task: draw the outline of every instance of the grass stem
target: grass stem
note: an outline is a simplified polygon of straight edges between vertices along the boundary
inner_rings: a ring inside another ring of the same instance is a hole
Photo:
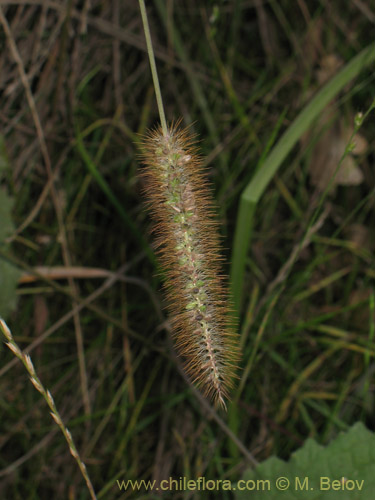
[[[159,113],[161,125],[164,136],[168,135],[168,132],[165,115],[162,98],[158,76],[157,71],[154,54],[147,14],[145,5],[144,0],[139,0],[139,4],[141,12],[142,19],[146,41],[147,48],[153,81],[155,92]]]

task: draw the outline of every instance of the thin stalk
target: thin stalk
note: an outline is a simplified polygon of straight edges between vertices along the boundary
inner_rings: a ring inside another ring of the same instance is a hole
[[[95,492],[85,464],[82,460],[77,449],[72,436],[69,430],[65,425],[58,411],[53,398],[49,390],[45,389],[36,372],[30,356],[21,351],[5,321],[0,316],[0,330],[6,338],[6,345],[12,352],[24,365],[29,375],[31,381],[37,391],[43,396],[49,407],[51,416],[62,432],[68,444],[70,453],[76,461],[78,466],[85,481],[92,500],[97,500]]]
[[[166,136],[168,135],[168,131],[167,126],[161,93],[157,71],[152,43],[150,30],[148,22],[147,14],[145,5],[144,0],[139,0],[139,3],[142,19],[146,42],[149,59],[153,81],[155,92],[158,108],[163,135]]]

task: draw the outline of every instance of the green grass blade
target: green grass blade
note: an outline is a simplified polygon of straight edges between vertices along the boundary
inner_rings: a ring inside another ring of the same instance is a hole
[[[246,256],[248,251],[254,222],[254,214],[258,202],[268,185],[288,154],[303,134],[334,97],[366,66],[375,61],[375,45],[371,44],[350,61],[345,67],[322,88],[300,113],[278,142],[264,162],[262,168],[258,170],[241,195],[236,227],[232,257],[231,278],[232,294],[236,310],[240,313],[242,298],[243,282]]]

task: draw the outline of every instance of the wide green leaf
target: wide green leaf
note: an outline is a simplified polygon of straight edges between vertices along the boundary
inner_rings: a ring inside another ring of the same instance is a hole
[[[13,265],[0,257],[0,316],[6,318],[11,311],[15,308],[16,302],[16,290],[20,274],[20,271]],[[11,211],[13,204],[13,200],[6,193],[3,189],[0,189],[0,246],[2,249],[6,249],[6,238],[11,235],[14,230],[14,226],[11,217]]]
[[[313,439],[308,439],[301,449],[295,452],[288,463],[273,456],[253,469],[246,470],[238,484],[232,486],[236,488],[235,496],[237,500],[251,499],[274,500],[284,499],[291,500],[373,500],[375,488],[375,435],[371,432],[361,423],[356,423],[347,433],[342,433],[326,447],[319,445]]]
[[[14,226],[11,217],[11,211],[13,204],[13,199],[7,195],[5,191],[0,188],[0,245],[4,244],[6,238],[10,236],[14,230]]]

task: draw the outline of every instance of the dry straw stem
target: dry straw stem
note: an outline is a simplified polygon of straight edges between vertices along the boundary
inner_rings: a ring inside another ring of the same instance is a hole
[[[55,404],[54,400],[49,390],[46,390],[37,375],[33,364],[29,355],[23,353],[15,341],[11,332],[4,320],[0,316],[0,329],[7,340],[6,345],[23,364],[28,372],[31,382],[39,393],[41,394],[46,401],[50,409],[50,413],[53,419],[60,429],[64,436],[68,444],[70,452],[76,461],[84,478],[92,500],[96,500],[96,495],[87,471],[86,467],[79,454],[76,447],[71,434],[64,424]]]
[[[170,127],[164,135],[161,126],[142,139],[144,153],[142,157],[146,167],[143,172],[145,183],[145,192],[155,224],[154,230],[157,235],[156,244],[165,274],[168,305],[177,350],[184,359],[184,367],[192,381],[208,396],[225,408],[225,402],[232,386],[239,357],[238,343],[228,306],[228,295],[225,280],[221,273],[219,235],[210,192],[201,159],[187,129],[182,129],[179,121]]]

